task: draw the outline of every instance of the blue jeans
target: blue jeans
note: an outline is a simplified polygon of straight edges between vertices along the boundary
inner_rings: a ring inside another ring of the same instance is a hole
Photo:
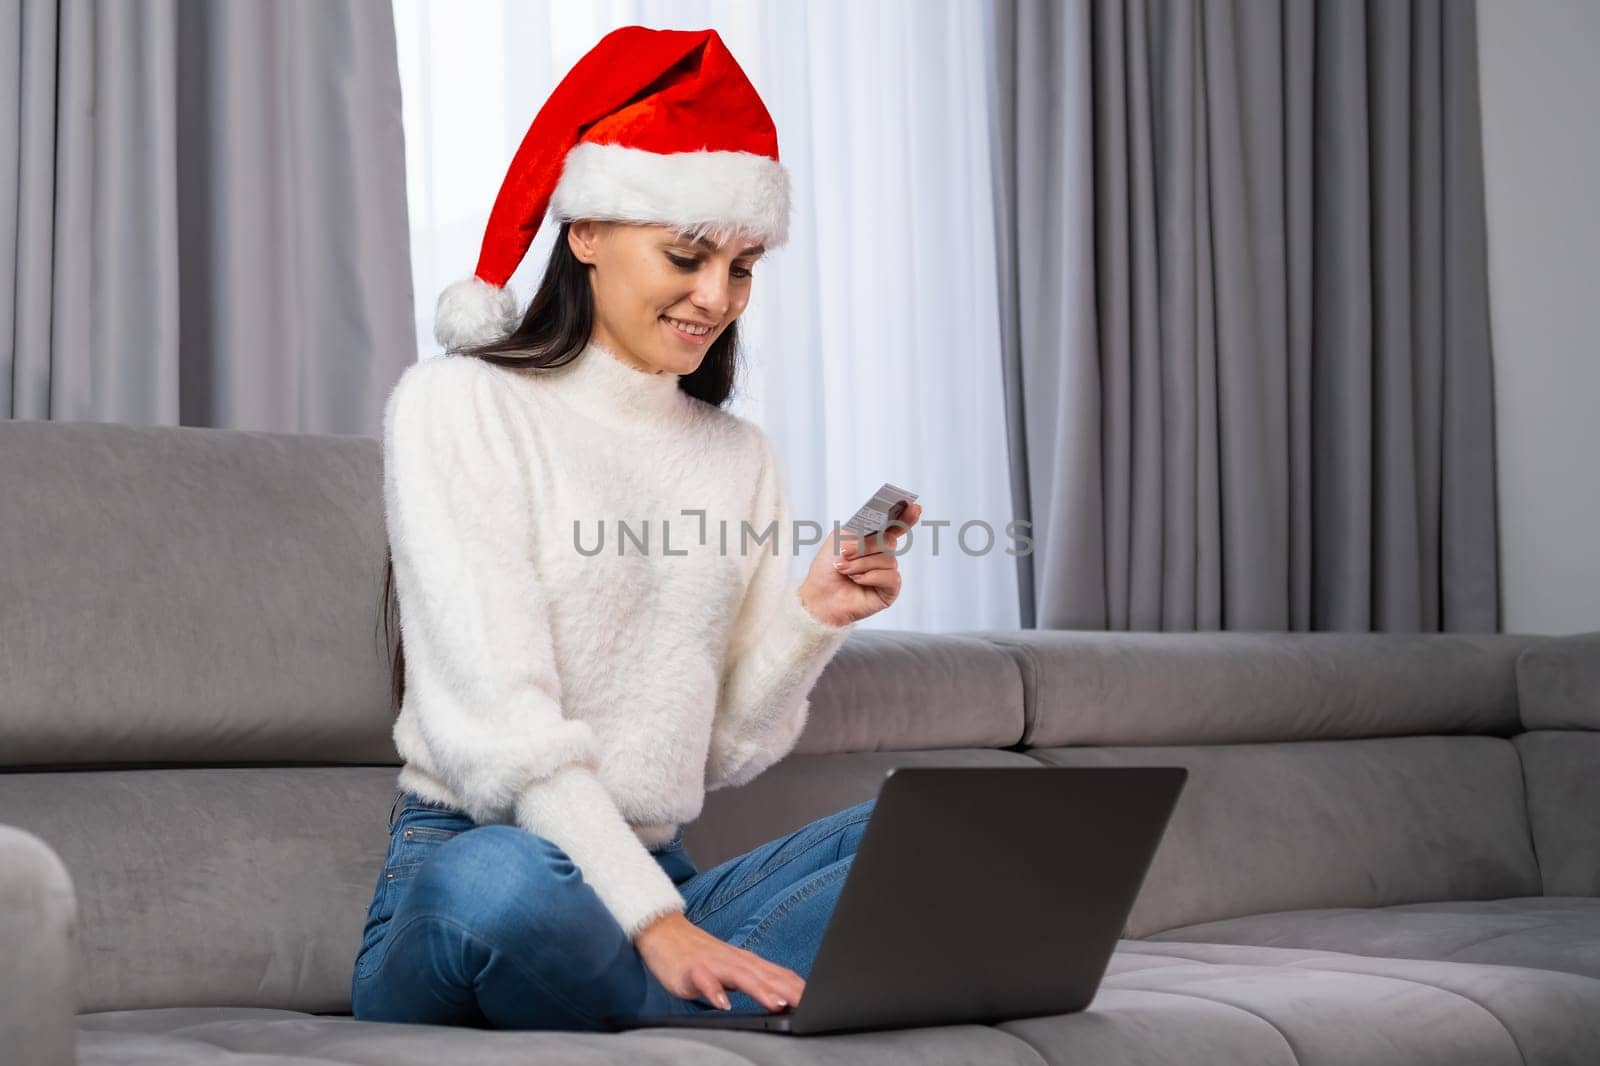
[[[683,1000],[662,986],[568,855],[548,839],[513,825],[477,825],[468,817],[405,792],[391,811],[390,845],[372,897],[352,977],[352,1009],[356,1019],[511,1029],[611,1031],[615,1019],[716,1010],[703,996]],[[683,847],[681,827],[673,840],[648,848],[687,902],[686,916],[695,926],[808,978],[820,941],[875,803],[872,799],[827,816],[701,873]],[[728,989],[731,1010],[765,1014],[768,1009],[742,990]]]

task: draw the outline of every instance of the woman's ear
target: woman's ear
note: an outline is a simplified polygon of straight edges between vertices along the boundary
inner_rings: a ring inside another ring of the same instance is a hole
[[[594,220],[580,219],[572,222],[568,229],[568,241],[570,250],[579,261],[587,265],[593,265],[597,257],[597,244],[599,236],[599,228]]]

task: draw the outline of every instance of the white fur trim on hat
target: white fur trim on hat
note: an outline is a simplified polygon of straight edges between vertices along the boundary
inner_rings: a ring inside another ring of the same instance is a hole
[[[474,275],[447,286],[440,295],[435,312],[435,338],[445,350],[450,351],[502,339],[514,331],[516,324],[516,308],[514,295],[509,288],[490,285]]]
[[[569,150],[549,207],[560,222],[586,218],[674,225],[694,236],[709,236],[719,244],[737,232],[757,236],[771,249],[787,242],[791,187],[786,169],[776,160],[757,153],[734,151],[690,151],[663,154],[619,145],[584,142]]]

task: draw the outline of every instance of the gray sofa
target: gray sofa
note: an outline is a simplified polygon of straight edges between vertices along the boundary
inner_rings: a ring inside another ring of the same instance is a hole
[[[1598,1063],[1600,1048],[1600,636],[859,632],[841,650],[813,691],[813,719],[796,753],[744,788],[711,794],[685,845],[702,869],[806,821],[873,795],[889,766],[1188,765],[1191,777],[1098,996],[1087,1012],[1006,1022],[815,1037],[660,1029],[611,1034],[508,1032],[357,1022],[349,1017],[349,973],[386,841],[395,767],[377,610],[383,555],[378,442],[368,438],[12,421],[0,430],[0,854],[0,1059],[29,1063],[324,1063],[745,1062],[1022,1063]],[[1052,822],[1093,812],[1025,811],[1049,848]]]

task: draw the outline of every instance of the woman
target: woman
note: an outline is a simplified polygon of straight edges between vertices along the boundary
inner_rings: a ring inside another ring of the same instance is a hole
[[[755,262],[787,239],[788,187],[766,109],[715,33],[625,28],[607,36],[567,76],[533,122],[498,196],[475,275],[441,295],[437,331],[452,354],[407,368],[384,413],[385,506],[403,639],[395,658],[400,791],[352,979],[353,1014],[364,1019],[536,1029],[604,1030],[629,1017],[701,1010],[781,1010],[799,1002],[817,946],[874,803],[869,799],[703,872],[682,849],[683,826],[699,814],[706,791],[744,784],[792,750],[807,718],[809,689],[855,623],[893,603],[902,585],[893,549],[921,512],[913,505],[889,533],[860,544],[833,531],[798,584],[786,577],[794,530],[775,454],[759,427],[722,409],[735,379],[736,321],[749,300]],[[505,285],[549,208],[562,226],[537,296],[514,329]]]

